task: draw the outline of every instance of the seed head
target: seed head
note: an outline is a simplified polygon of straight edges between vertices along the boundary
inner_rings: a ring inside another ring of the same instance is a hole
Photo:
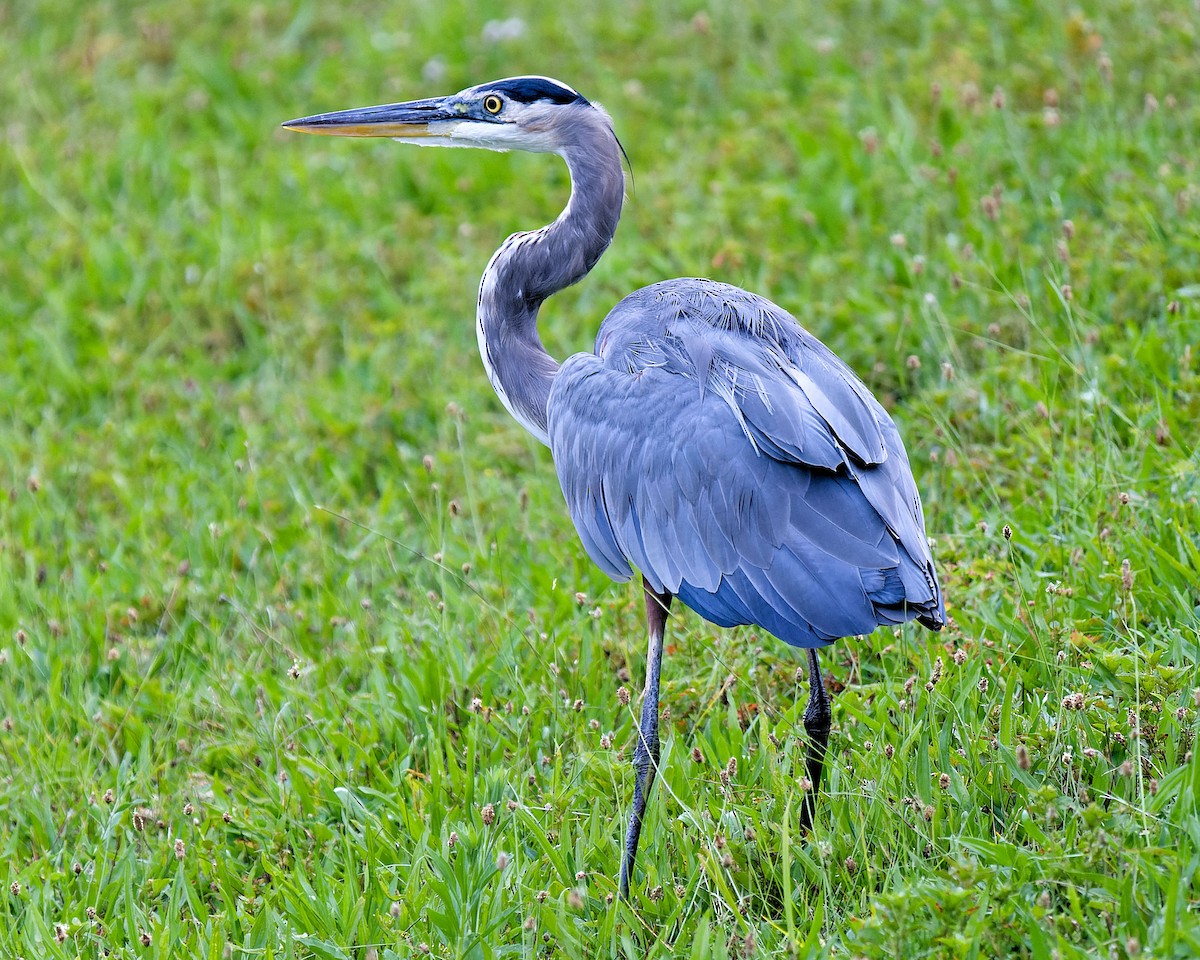
[[[624,706],[629,704],[631,698],[630,691],[624,686],[620,686],[617,691],[617,698],[620,704]]]
[[[572,889],[568,894],[567,899],[567,903],[570,908],[574,910],[578,910],[582,909],[584,902],[583,897],[578,890]]]
[[[1018,768],[1024,771],[1028,771],[1031,767],[1031,760],[1027,748],[1022,744],[1017,747],[1016,753]]]
[[[989,681],[987,677],[982,677],[978,683],[978,688],[981,693],[986,693],[988,689],[989,685]]]
[[[140,933],[140,942],[144,947],[148,947],[152,944],[152,939],[150,935],[147,931],[142,930]]]
[[[494,805],[489,803],[482,806],[480,813],[483,824],[489,826],[494,823],[496,815]]]
[[[545,902],[548,897],[548,891],[544,890],[540,890],[535,896],[535,900],[540,904]]]
[[[939,785],[942,790],[948,790],[951,783],[951,776],[947,773],[942,773],[939,777]]]
[[[10,885],[10,892],[12,896],[19,896],[22,888],[20,881],[14,880]]]
[[[800,789],[805,793],[810,792],[813,788],[812,781],[806,776],[802,776],[799,782]]]
[[[1127,759],[1118,767],[1118,773],[1123,777],[1129,777],[1133,775],[1134,769],[1132,762]]]
[[[703,760],[703,755],[699,747],[697,746],[692,748],[691,759],[696,763],[701,763]],[[1196,689],[1200,692],[1200,688]]]
[[[1132,591],[1133,583],[1133,574],[1129,559],[1123,559],[1121,567],[1121,581],[1123,591],[1128,594]]]
[[[536,926],[536,919],[531,915],[524,921],[523,926],[524,930],[529,931],[533,931]]]
[[[1013,531],[1011,526],[1006,523],[1003,528],[1003,535],[1006,541],[1011,541],[1013,535]]]
[[[104,803],[111,805],[115,802],[115,798],[114,791],[110,788],[104,792],[103,799]]]
[[[936,809],[931,805],[927,805],[922,809],[923,817],[926,822],[932,821]]]
[[[183,860],[186,853],[186,846],[185,841],[181,838],[176,838],[174,845],[174,855],[177,860]]]
[[[894,754],[894,746],[890,743],[885,745],[884,751],[885,757],[889,760],[893,758]]]

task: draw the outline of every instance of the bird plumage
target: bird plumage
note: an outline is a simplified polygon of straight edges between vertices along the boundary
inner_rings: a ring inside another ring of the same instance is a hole
[[[943,609],[907,457],[892,420],[853,373],[790,315],[769,301],[731,285],[680,278],[643,288],[621,301],[599,328],[595,353],[570,356],[554,379],[548,402],[550,445],[568,509],[589,555],[613,579],[626,580],[639,569],[655,591],[671,593],[717,625],[756,624],[795,646],[811,647],[917,617],[940,626]]]

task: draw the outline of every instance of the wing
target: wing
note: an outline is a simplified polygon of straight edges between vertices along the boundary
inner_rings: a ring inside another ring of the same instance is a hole
[[[739,289],[703,281],[673,281],[637,291],[607,317],[597,337],[597,353],[571,356],[555,378],[549,401],[550,446],[572,519],[591,558],[614,579],[627,579],[637,567],[656,590],[667,590],[720,626],[754,622],[790,643],[810,647],[916,617],[940,626],[942,609],[919,503],[902,444],[889,417],[849,369],[778,306]]]

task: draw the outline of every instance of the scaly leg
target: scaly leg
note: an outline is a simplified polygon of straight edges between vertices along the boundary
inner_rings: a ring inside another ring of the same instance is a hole
[[[659,693],[663,640],[667,615],[672,597],[670,593],[658,594],[643,580],[649,639],[646,678],[637,745],[634,756],[636,776],[632,811],[629,820],[619,877],[619,895],[624,900],[629,900],[629,886],[641,833],[647,798],[657,771],[659,759]]]
[[[808,652],[810,695],[803,718],[805,729],[809,739],[806,761],[808,779],[811,783],[810,789],[803,796],[799,826],[802,831],[810,831],[813,821],[817,797],[822,778],[823,766],[827,751],[831,722],[831,709],[830,700],[825,688],[819,666],[816,648],[810,648]]]

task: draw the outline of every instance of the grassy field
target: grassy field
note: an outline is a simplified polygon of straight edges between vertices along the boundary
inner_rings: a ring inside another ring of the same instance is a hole
[[[0,956],[17,957],[391,958],[417,956],[1195,957],[1200,950],[1200,761],[1193,753],[1200,699],[1200,482],[1196,444],[1200,407],[1200,20],[1193,2],[1067,4],[626,0],[514,5],[475,3],[0,0],[0,531]],[[558,76],[611,109],[637,176],[614,247],[588,280],[543,310],[544,341],[556,356],[586,349],[608,307],[636,287],[672,275],[710,275],[771,295],[858,369],[899,421],[923,495],[953,624],[937,637],[915,626],[842,642],[824,656],[835,701],[828,798],[811,838],[796,832],[803,758],[801,657],[771,638],[674,617],[664,669],[664,753],[632,906],[612,904],[644,657],[638,588],[612,585],[589,563],[567,519],[548,454],[502,411],[478,363],[473,326],[476,280],[506,234],[552,220],[567,197],[558,160],[296,137],[276,124],[307,113],[439,93],[525,71]]]

